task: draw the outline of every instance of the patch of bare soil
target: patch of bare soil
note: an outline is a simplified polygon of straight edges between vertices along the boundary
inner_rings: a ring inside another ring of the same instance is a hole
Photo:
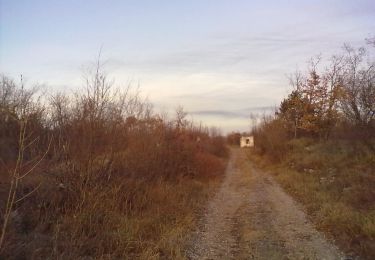
[[[255,168],[247,158],[243,149],[231,149],[231,157],[227,169],[225,178],[220,189],[208,206],[207,210],[201,221],[199,229],[194,233],[192,241],[187,251],[187,258],[192,259],[342,259],[343,255],[335,246],[325,239],[323,235],[316,230],[307,218],[300,205],[284,192],[280,186],[267,174]]]

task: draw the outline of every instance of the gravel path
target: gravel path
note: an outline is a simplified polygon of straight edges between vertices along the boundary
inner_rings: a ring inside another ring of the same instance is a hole
[[[288,195],[281,188],[269,175],[253,167],[251,163],[246,157],[244,150],[238,149],[231,149],[231,156],[223,183],[218,192],[209,205],[198,230],[194,234],[191,244],[187,251],[187,258],[192,259],[341,259],[342,255],[339,250],[327,241],[322,234],[315,230],[298,204]]]

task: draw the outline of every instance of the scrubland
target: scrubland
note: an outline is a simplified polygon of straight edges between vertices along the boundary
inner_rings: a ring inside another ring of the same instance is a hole
[[[138,90],[129,86],[125,88],[116,88],[98,62],[87,75],[83,88],[72,93],[45,93],[2,75],[0,81],[0,197],[1,225],[0,258],[7,259],[91,259],[151,259],[166,258],[175,259],[184,258],[184,247],[188,233],[194,226],[197,216],[224,173],[228,152],[224,140],[216,130],[194,125],[186,119],[186,114],[182,108],[178,108],[175,115],[171,117],[155,113],[150,103],[141,97]]]

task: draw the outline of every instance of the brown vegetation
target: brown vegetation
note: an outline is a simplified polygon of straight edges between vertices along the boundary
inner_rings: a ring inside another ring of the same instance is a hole
[[[227,135],[227,143],[230,145],[234,145],[238,146],[240,145],[241,133],[237,132],[232,132]]]
[[[88,257],[107,259],[140,257],[146,259],[162,257],[182,258],[185,234],[195,221],[195,214],[207,197],[215,181],[224,171],[227,152],[223,138],[205,128],[195,126],[186,120],[182,109],[178,109],[174,120],[170,120],[154,113],[150,104],[141,98],[138,92],[129,87],[124,90],[114,88],[113,83],[102,71],[100,63],[87,75],[85,88],[71,96],[64,94],[52,94],[48,100],[37,98],[37,89],[28,90],[3,75],[0,84],[0,171],[1,175],[0,188],[1,233],[0,256],[8,259],[53,258],[74,259]]]
[[[277,180],[293,195],[305,204],[308,211],[318,227],[334,236],[343,249],[355,255],[359,255],[366,259],[373,259],[375,255],[374,241],[375,237],[375,194],[373,188],[375,183],[375,63],[372,56],[367,56],[364,47],[357,50],[345,45],[343,54],[333,57],[331,65],[323,70],[318,70],[318,62],[312,61],[306,77],[301,73],[296,73],[292,78],[294,89],[288,97],[283,100],[275,116],[264,116],[258,126],[253,129],[257,154],[252,158],[260,160],[276,175]]]

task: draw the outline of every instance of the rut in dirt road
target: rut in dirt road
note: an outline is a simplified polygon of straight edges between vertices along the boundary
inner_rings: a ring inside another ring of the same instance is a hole
[[[248,160],[244,151],[240,149],[231,149],[231,157],[227,169],[225,178],[220,189],[208,206],[199,229],[195,234],[191,245],[187,252],[188,259],[340,259],[342,254],[319,233],[307,219],[305,214],[294,200],[282,190],[278,184],[268,175],[254,168]]]

